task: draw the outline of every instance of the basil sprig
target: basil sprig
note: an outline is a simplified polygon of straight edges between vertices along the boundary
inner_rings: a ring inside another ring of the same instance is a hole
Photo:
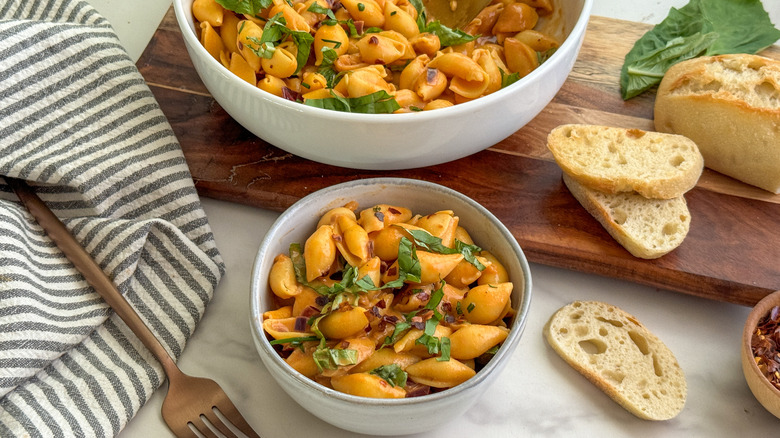
[[[664,20],[642,36],[626,56],[621,72],[620,84],[623,100],[636,96],[658,84],[669,67],[681,61],[703,55],[707,56],[734,53],[756,53],[771,45],[780,38],[780,31],[773,26],[760,0],[692,0],[680,9],[671,8],[668,15]]]

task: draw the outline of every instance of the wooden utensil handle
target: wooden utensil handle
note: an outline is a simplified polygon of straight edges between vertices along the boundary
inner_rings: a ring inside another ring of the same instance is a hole
[[[178,369],[170,355],[133,308],[119,291],[111,280],[73,236],[65,226],[37,195],[25,181],[9,177],[3,177],[21,201],[58,247],[73,264],[86,280],[121,318],[133,332],[161,363],[166,371],[176,372]]]

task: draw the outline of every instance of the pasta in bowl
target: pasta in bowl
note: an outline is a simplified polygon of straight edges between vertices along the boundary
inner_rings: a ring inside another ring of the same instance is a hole
[[[497,83],[485,79],[501,77],[502,65],[509,61],[490,53],[505,51],[505,47],[490,43],[467,55],[457,52],[406,53],[388,64],[375,63],[385,56],[377,52],[380,45],[396,55],[400,52],[398,30],[383,30],[366,34],[347,43],[339,35],[321,35],[322,47],[318,47],[316,36],[324,21],[340,23],[351,20],[330,9],[335,18],[319,21],[315,31],[295,30],[298,39],[312,38],[307,62],[302,62],[306,51],[273,34],[287,34],[289,28],[268,23],[280,23],[289,4],[280,4],[279,11],[257,24],[243,15],[226,14],[244,23],[242,31],[249,45],[240,46],[249,53],[247,59],[220,49],[223,34],[206,30],[207,38],[201,43],[203,21],[196,22],[192,12],[193,0],[174,0],[176,15],[187,50],[200,77],[213,97],[230,116],[261,139],[290,153],[322,163],[353,168],[386,170],[421,167],[447,162],[478,152],[508,137],[534,118],[555,96],[573,67],[585,33],[592,0],[552,0],[553,13],[538,18],[546,27],[533,26],[546,35],[553,35],[560,46],[539,66],[509,85],[494,90]],[[396,104],[402,114],[380,114],[334,111],[299,103],[298,99],[330,105],[348,104],[374,108]],[[332,70],[342,81],[312,91],[330,78],[320,70],[325,60],[317,66],[317,53],[330,54],[327,61],[346,65],[343,71]],[[302,12],[327,16],[322,7],[309,6]],[[266,47],[266,43],[273,45],[273,50],[257,49],[263,56],[253,53],[250,47]],[[265,74],[263,63],[271,70],[282,69],[278,76]],[[507,65],[504,76],[510,82],[514,74]],[[354,47],[339,56],[336,47]],[[292,69],[293,57],[296,61],[292,76],[281,77]],[[436,111],[422,111],[429,103]],[[409,44],[400,42],[406,52],[411,43],[404,37]],[[363,45],[365,57],[356,57]],[[222,32],[233,27],[221,23]],[[480,64],[489,65],[490,76]],[[402,87],[402,83],[412,86],[412,91]],[[482,87],[492,92],[478,94]],[[326,27],[344,29],[341,24]],[[240,26],[236,23],[236,42]],[[385,5],[399,5],[390,0]]]
[[[488,211],[463,195],[433,183],[394,178],[379,178],[339,184],[305,197],[281,215],[262,242],[253,271],[251,300],[253,337],[263,363],[286,392],[311,413],[339,427],[357,432],[384,435],[413,433],[431,429],[463,413],[500,373],[520,340],[530,303],[531,280],[527,262],[513,235]],[[351,412],[348,416],[332,415],[336,412]],[[411,420],[398,423],[398,417]]]
[[[322,0],[273,0],[239,3],[222,0],[194,0],[192,7],[201,43],[211,56],[241,79],[279,97],[319,108],[349,112],[390,113],[425,111],[444,108],[488,95],[521,79],[539,66],[560,46],[555,26],[546,25],[545,18],[554,15],[553,0],[495,0],[487,6],[461,30],[448,28],[435,19],[429,19],[422,0],[344,0],[337,2]]]

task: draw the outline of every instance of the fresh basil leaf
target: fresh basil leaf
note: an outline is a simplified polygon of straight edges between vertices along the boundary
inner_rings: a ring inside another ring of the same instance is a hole
[[[439,37],[442,48],[455,45],[465,44],[478,38],[478,36],[471,35],[459,29],[453,29],[446,26],[437,21],[433,21],[426,24],[425,31],[433,34]]]
[[[417,16],[416,23],[420,32],[425,32],[426,27],[427,23],[427,18],[426,11],[423,4],[422,0],[410,0],[410,3],[414,6],[417,11]]]
[[[659,83],[670,66],[680,61],[697,57],[713,44],[718,37],[717,33],[712,32],[705,34],[697,33],[687,37],[678,37],[668,41],[666,46],[657,50],[650,52],[626,66],[626,71],[631,81],[630,87],[638,92],[642,92]]]
[[[327,84],[327,88],[333,88],[336,83],[336,78],[339,73],[333,65],[338,57],[337,51],[330,47],[326,46],[321,49],[323,57],[322,62],[319,67],[318,71],[326,80]]]
[[[455,248],[450,248],[442,244],[441,238],[434,236],[425,230],[408,229],[404,228],[413,238],[415,245],[433,252],[441,254],[462,254],[467,261],[476,267],[480,271],[484,270],[485,266],[476,258],[475,253],[481,252],[481,248],[475,245],[469,245],[455,239]]]
[[[416,249],[410,240],[405,237],[402,237],[399,243],[398,256],[397,260],[400,273],[398,277],[411,282],[419,283],[421,275],[421,266],[416,254]]]
[[[440,347],[441,355],[435,360],[440,361],[449,361],[451,356],[450,354],[451,348],[451,343],[450,338],[446,337],[442,337],[440,341]]]
[[[394,332],[391,335],[386,337],[382,345],[391,345],[395,343],[405,331],[411,328],[411,324],[406,321],[400,321],[395,324]]]
[[[257,15],[261,10],[269,7],[273,4],[273,0],[216,0],[216,2],[226,9],[233,11],[240,14]]]
[[[620,81],[622,98],[626,100],[638,95],[658,84],[665,73],[675,63],[698,56],[707,56],[732,53],[756,53],[771,45],[780,38],[780,31],[773,26],[760,0],[692,0],[680,9],[671,8],[667,17],[640,38],[626,56],[621,71]]]
[[[520,75],[516,72],[508,74],[502,70],[504,69],[499,69],[501,74],[501,87],[503,88],[508,86],[516,82],[521,79]]]
[[[444,296],[444,281],[442,280],[441,286],[431,294],[431,296],[429,300],[424,308],[430,310],[434,310],[437,308]],[[435,316],[440,320],[442,316],[435,311]]]
[[[309,106],[345,112],[375,114],[391,113],[401,108],[394,98],[394,97],[385,91],[378,91],[365,96],[349,98],[341,97],[331,91],[331,98],[315,99],[306,99],[305,104]]]
[[[290,344],[294,346],[302,344],[304,342],[314,341],[318,341],[320,339],[315,336],[309,336],[307,337],[294,337],[278,339],[273,340],[269,342],[271,345],[284,344]]]
[[[384,365],[370,371],[369,373],[380,377],[389,383],[392,387],[405,387],[407,380],[407,374],[398,364],[392,363],[393,364]]]
[[[357,350],[351,349],[334,349],[323,347],[314,351],[313,358],[321,373],[325,369],[336,369],[340,366],[352,365],[357,363],[358,354]]]
[[[307,10],[314,13],[326,15],[329,19],[334,20],[336,19],[335,15],[331,8],[327,8],[322,6],[316,2],[313,2]]]
[[[292,243],[289,247],[289,252],[297,282],[301,284],[307,284],[306,275],[305,261],[303,255],[303,251],[301,245],[298,243]]]

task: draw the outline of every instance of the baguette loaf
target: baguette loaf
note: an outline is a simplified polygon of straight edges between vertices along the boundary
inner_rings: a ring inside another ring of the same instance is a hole
[[[780,61],[755,55],[735,54],[696,58],[678,63],[668,70],[658,88],[654,112],[655,130],[663,132],[679,134],[691,138],[699,147],[704,158],[706,167],[774,193],[780,193]]]
[[[544,335],[548,343],[565,361],[627,410],[640,418],[650,420],[666,420],[675,417],[683,409],[687,395],[687,385],[684,374],[675,357],[666,345],[631,315],[612,305],[594,301],[575,301],[554,313],[544,328]]]
[[[703,169],[703,159],[695,143],[687,138],[677,135],[603,126],[574,124],[558,126],[548,136],[548,147],[563,171],[582,184],[605,193],[636,192],[647,198],[668,199],[680,196],[695,186]]]
[[[646,259],[658,258],[677,248],[682,242],[689,231],[691,216],[683,196],[670,199],[649,199],[635,193],[606,194],[582,185],[564,172],[563,180],[570,192],[591,215],[598,220],[611,236],[635,257]]]

